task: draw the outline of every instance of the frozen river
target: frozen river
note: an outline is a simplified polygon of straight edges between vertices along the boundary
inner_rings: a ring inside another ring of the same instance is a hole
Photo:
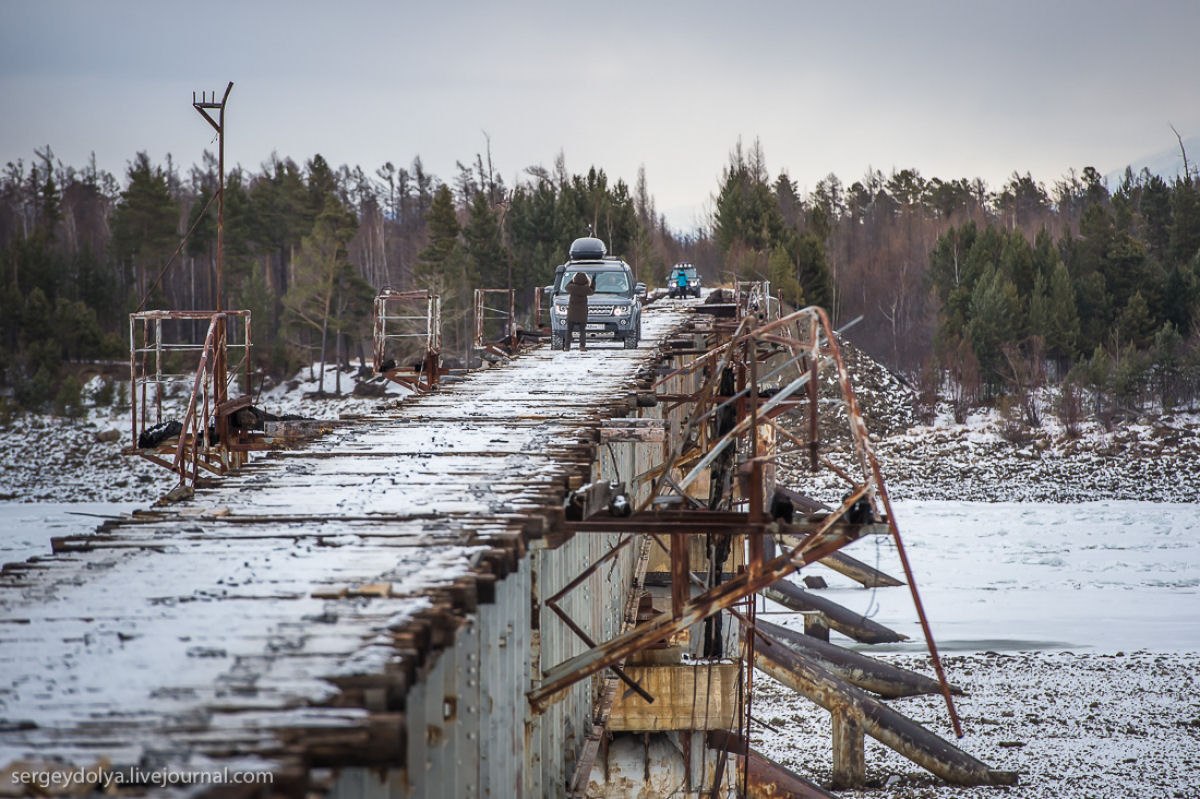
[[[895,512],[939,647],[947,652],[1036,650],[1200,652],[1200,505],[1125,501],[1072,504],[937,502],[897,502]],[[93,503],[0,503],[0,563],[50,553],[50,537],[91,532],[107,516],[130,512],[138,505]],[[924,648],[908,588],[867,589],[816,565],[804,572],[823,575],[831,586],[821,594],[912,637],[913,642],[873,650],[919,651]],[[846,552],[901,579],[904,575],[889,537],[859,540]]]
[[[88,534],[104,521],[103,517],[125,514],[143,506],[131,503],[34,503],[0,502],[0,563],[25,561],[29,557],[51,554],[50,538],[62,536]]]
[[[1200,505],[1119,501],[1070,504],[931,502],[896,502],[895,513],[939,649],[950,651],[1072,650],[1102,652],[1145,650],[1171,652],[1200,652]],[[913,643],[870,647],[874,651],[919,651],[925,647],[907,587],[869,590],[817,565],[804,573],[822,574],[831,587],[821,594],[913,638]],[[902,580],[904,575],[890,538],[878,537],[855,542],[845,552]]]

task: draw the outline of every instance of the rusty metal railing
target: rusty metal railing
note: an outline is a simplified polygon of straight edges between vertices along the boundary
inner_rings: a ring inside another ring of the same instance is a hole
[[[531,306],[532,310],[532,325],[535,330],[540,330],[543,324],[543,316],[548,310],[546,307],[546,297],[545,292],[542,286],[535,286],[533,289],[533,294]],[[548,324],[549,318],[547,314],[546,318]]]
[[[476,288],[474,292],[474,331],[473,348],[499,358],[506,358],[516,353],[520,344],[519,335],[516,322],[515,297],[515,289],[484,289]],[[490,298],[499,298],[501,305],[507,307],[494,307],[487,304]]]
[[[734,293],[738,311],[738,317],[755,316],[762,322],[767,322],[780,319],[782,311],[782,304],[779,298],[772,295],[770,281],[736,281]]]
[[[130,314],[131,441],[123,453],[143,457],[179,475],[181,485],[194,484],[201,469],[220,475],[243,464],[246,451],[231,447],[226,414],[248,404],[251,375],[251,312],[247,310],[223,311],[170,311],[156,310]],[[223,401],[240,375],[244,377],[245,395],[239,400]],[[208,322],[204,341],[195,341],[194,322]],[[172,400],[181,395],[187,398],[183,407],[169,407]],[[236,360],[230,360],[230,351],[241,354]]]
[[[373,316],[373,359],[375,372],[417,393],[425,393],[436,389],[442,371],[441,364],[441,305],[439,295],[426,290],[396,291],[386,289],[375,297]]]

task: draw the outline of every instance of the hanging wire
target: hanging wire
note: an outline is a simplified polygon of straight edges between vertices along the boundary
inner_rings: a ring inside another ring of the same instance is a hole
[[[881,609],[877,599],[877,594],[879,586],[878,579],[874,579],[872,584],[867,606],[862,615],[862,622],[875,617]],[[875,569],[878,573],[881,560],[881,545],[878,535],[875,538]]]
[[[137,307],[136,312],[141,312],[154,289],[158,287],[167,270],[181,253],[189,238],[203,220],[212,204],[223,191],[219,188],[209,199],[191,227],[181,240],[175,251],[162,268],[153,282],[148,288]]]

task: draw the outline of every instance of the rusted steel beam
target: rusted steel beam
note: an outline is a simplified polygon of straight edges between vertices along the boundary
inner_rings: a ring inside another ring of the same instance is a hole
[[[748,757],[739,757],[739,764],[747,776],[746,799],[836,799],[835,795],[826,791],[818,785],[802,777],[756,751],[751,749]]]
[[[565,533],[611,533],[615,532],[659,534],[696,534],[715,533],[740,535],[755,531],[762,532],[766,530],[767,524],[752,525],[746,522],[735,522],[715,520],[706,524],[672,521],[639,520],[611,518],[604,520],[590,520],[575,522],[564,522],[562,526]]]
[[[829,524],[826,517],[813,520],[803,520],[792,523],[770,522],[764,519],[753,520],[750,513],[733,511],[712,511],[704,509],[639,511],[625,518],[607,516],[602,510],[577,521],[565,521],[562,526],[564,533],[603,532],[641,532],[655,534],[666,534],[677,532],[696,534],[727,532],[738,534],[765,533],[771,526],[771,531],[787,537],[792,545],[799,545],[817,531],[834,534],[852,541],[867,535],[888,533],[887,525],[880,524],[855,524],[839,521]]]
[[[848,714],[861,725],[863,732],[949,783],[963,786],[986,785],[1014,785],[1017,781],[1017,773],[996,770],[931,732],[918,723],[835,676],[826,669],[783,645],[779,644],[757,650],[754,665],[776,679],[834,714]]]
[[[564,623],[570,629],[577,635],[584,644],[590,647],[595,647],[596,643],[571,617],[551,601],[545,602]],[[610,671],[648,703],[653,703],[656,698],[624,672],[622,668],[614,664],[609,666]]]
[[[706,735],[705,743],[708,748],[718,752],[736,755],[738,766],[748,777],[747,796],[768,799],[781,799],[794,796],[798,799],[837,799],[835,795],[827,792],[816,784],[794,773],[748,746],[743,735],[723,730],[711,730]]]
[[[760,619],[756,622],[756,629],[775,643],[788,647],[800,655],[817,661],[832,673],[849,683],[887,698],[938,693],[941,688],[937,681],[918,673],[876,660],[865,655]],[[961,689],[953,688],[954,693],[961,694]]]
[[[764,596],[797,612],[810,611],[820,611],[825,615],[831,628],[857,641],[870,644],[891,643],[908,640],[905,636],[827,599],[815,595],[786,580],[781,580],[765,588],[762,592]]]
[[[809,420],[809,440],[808,444],[810,455],[810,470],[815,473],[819,467],[819,427],[818,404],[818,363],[816,359],[810,359],[809,365],[810,369],[810,378],[808,386]]]

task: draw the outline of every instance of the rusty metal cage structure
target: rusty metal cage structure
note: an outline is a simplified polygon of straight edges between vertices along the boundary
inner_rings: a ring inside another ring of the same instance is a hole
[[[516,293],[514,289],[497,289],[475,288],[474,293],[474,329],[473,348],[482,353],[485,358],[503,359],[515,354],[519,348],[520,340],[516,322],[516,309],[515,305]],[[500,307],[489,306],[487,302],[500,302]]]
[[[131,439],[124,453],[141,456],[180,475],[180,484],[194,483],[201,470],[220,475],[243,464],[249,448],[234,441],[228,423],[229,414],[249,404],[251,373],[251,311],[173,311],[155,310],[130,314]],[[226,399],[239,377],[244,377],[244,396],[234,400]],[[202,341],[195,340],[194,322],[207,323],[207,331]],[[177,398],[185,400],[183,407],[171,407],[170,401]],[[237,354],[236,360],[230,360],[231,352]]]
[[[375,297],[373,309],[373,362],[375,372],[417,393],[426,393],[437,388],[441,372],[441,296],[427,290],[397,291],[386,289]]]
[[[704,657],[728,658],[720,643],[720,617],[727,613],[742,630],[740,696],[735,739],[730,745],[746,791],[756,639],[766,637],[756,626],[755,595],[804,566],[822,560],[865,535],[889,535],[895,543],[953,728],[962,737],[959,719],[892,510],[881,472],[834,332],[824,309],[809,307],[767,322],[769,284],[737,285],[737,314],[714,314],[705,321],[706,332],[672,344],[682,353],[696,356],[655,383],[667,426],[675,425],[662,465],[636,479],[653,481],[650,492],[627,517],[613,518],[608,497],[589,496],[580,504],[596,512],[562,523],[565,534],[621,533],[621,546],[656,547],[668,557],[670,600],[664,611],[625,626],[617,636],[601,644],[581,635],[589,650],[543,670],[542,679],[527,695],[534,709],[552,704],[574,683],[607,671],[609,689],[600,692],[594,717],[605,720],[616,695],[616,681],[627,683],[626,695],[646,693],[623,669],[628,658],[682,634],[695,625],[705,624]],[[779,459],[801,454],[813,471],[829,470],[847,486],[839,505],[792,520],[774,516],[768,509]],[[831,376],[849,425],[849,446],[838,465],[822,448],[818,382],[823,372]],[[597,748],[591,735],[581,757],[571,795],[579,795]],[[696,565],[689,539],[700,535],[707,541],[707,577]],[[784,414],[800,415],[807,436],[795,434],[796,423],[782,424]],[[724,573],[730,551],[741,553],[743,565]],[[665,393],[666,386],[699,385],[691,392]],[[579,581],[604,563],[600,560],[578,576]],[[984,770],[979,780],[1001,779]],[[849,723],[835,713],[835,725]],[[561,621],[578,635],[568,618]]]
[[[767,322],[779,319],[782,312],[782,303],[780,299],[772,295],[770,281],[739,281],[735,283],[734,293],[739,317],[754,315],[762,322]]]

